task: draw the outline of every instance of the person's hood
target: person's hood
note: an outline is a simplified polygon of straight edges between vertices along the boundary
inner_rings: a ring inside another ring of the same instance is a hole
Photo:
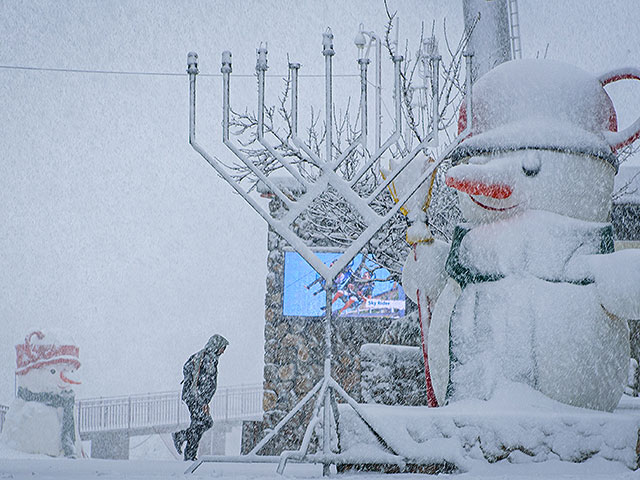
[[[205,346],[204,349],[209,352],[216,353],[220,348],[225,347],[229,344],[228,340],[220,335],[216,334],[210,337]]]

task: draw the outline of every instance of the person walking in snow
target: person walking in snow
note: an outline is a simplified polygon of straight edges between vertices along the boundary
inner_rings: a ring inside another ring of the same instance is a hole
[[[190,356],[183,367],[183,384],[181,397],[188,407],[191,418],[190,426],[184,430],[177,431],[172,434],[174,445],[178,453],[182,453],[182,446],[186,441],[186,447],[184,451],[184,461],[196,460],[196,456],[200,439],[205,432],[213,426],[213,420],[210,414],[209,404],[217,388],[217,367],[219,358],[224,352],[229,342],[223,337],[217,334],[210,337],[204,348]]]

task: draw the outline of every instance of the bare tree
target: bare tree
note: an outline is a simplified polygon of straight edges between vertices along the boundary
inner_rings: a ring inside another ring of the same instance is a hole
[[[402,63],[400,92],[402,109],[403,133],[380,161],[382,163],[401,158],[424,139],[429,129],[434,107],[439,110],[438,130],[448,142],[454,137],[458,108],[463,96],[463,86],[460,81],[463,59],[462,55],[468,36],[463,36],[453,48],[449,42],[445,21],[443,27],[446,49],[446,61],[442,61],[437,51],[434,25],[430,36],[426,38],[423,27],[416,51],[411,51],[407,42],[403,55],[406,60]],[[335,189],[329,188],[317,198],[294,222],[299,236],[311,245],[347,247],[363,232],[367,225],[362,217]],[[318,179],[321,172],[293,143],[291,112],[287,108],[291,93],[291,77],[283,78],[283,86],[276,105],[266,108],[264,114],[264,134],[275,140],[274,149],[296,167],[303,178],[313,181]],[[363,258],[368,256],[390,272],[392,279],[399,280],[408,247],[405,238],[407,218],[399,213],[363,248]],[[230,118],[231,132],[241,144],[241,150],[264,174],[271,174],[283,167],[259,141],[257,133],[258,119],[255,113],[247,110],[240,112],[232,110]],[[450,239],[453,227],[460,217],[455,194],[444,186],[444,173],[449,165],[445,164],[438,170],[434,180],[431,206],[428,212],[429,221],[435,235],[446,240]],[[339,157],[360,135],[360,105],[354,113],[350,99],[341,111],[334,110],[332,141],[334,159]],[[311,108],[308,125],[302,137],[307,147],[318,156],[325,150],[326,126],[321,120],[318,110]],[[371,153],[358,148],[351,152],[337,171],[345,180],[350,181]],[[379,168],[369,170],[352,188],[363,197],[374,191],[381,181]],[[259,188],[259,179],[242,163],[227,165],[236,180],[250,182],[253,188]],[[390,58],[397,54],[398,47],[391,39],[395,15],[389,12],[384,39]],[[390,192],[385,192],[373,202],[372,207],[381,214],[387,211],[395,202]],[[429,76],[429,62],[437,61],[440,67],[437,80]],[[356,272],[361,272],[365,265],[351,267]],[[288,193],[292,198],[297,194],[294,186]],[[438,93],[434,97],[434,84]]]
[[[638,193],[638,188],[634,186],[638,177],[640,177],[640,171],[636,173],[616,190],[613,192],[612,197],[614,203],[618,200],[627,195],[632,195]],[[628,160],[636,155],[640,152],[640,143],[633,143],[626,146],[618,152],[618,163],[621,165]]]

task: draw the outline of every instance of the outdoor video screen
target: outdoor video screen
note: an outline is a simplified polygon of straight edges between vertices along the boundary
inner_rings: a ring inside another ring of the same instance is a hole
[[[375,263],[371,258],[364,258],[360,253],[335,280],[335,292],[332,305],[332,314],[344,317],[399,317],[405,315],[405,293],[397,282],[387,280],[389,272]],[[285,252],[284,285],[284,296],[283,315],[288,316],[324,316],[326,303],[323,278],[296,252]],[[319,258],[328,266],[339,257],[340,253],[318,253]]]

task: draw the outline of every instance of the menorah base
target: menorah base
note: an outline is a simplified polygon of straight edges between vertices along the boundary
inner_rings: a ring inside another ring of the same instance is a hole
[[[356,401],[329,375],[320,380],[305,396],[248,454],[233,456],[205,456],[194,462],[184,473],[191,474],[204,463],[278,463],[277,472],[282,475],[288,462],[322,464],[324,476],[329,475],[331,465],[353,465],[357,463],[395,465],[403,469],[405,465],[404,459],[395,452],[375,429]],[[315,427],[320,423],[322,430],[323,439],[331,437],[331,431],[325,432],[326,425],[330,422],[321,422],[324,412],[330,412],[334,419],[334,432],[337,439],[339,434],[338,423],[338,409],[333,393],[338,395],[349,405],[378,442],[382,449],[378,452],[363,459],[362,455],[355,456],[332,452],[328,441],[323,441],[323,451],[319,453],[307,453]],[[258,455],[257,452],[268,442],[278,434],[285,424],[303,408],[315,395],[316,397],[312,416],[306,428],[300,449],[296,450],[283,451],[279,456],[273,455]]]

